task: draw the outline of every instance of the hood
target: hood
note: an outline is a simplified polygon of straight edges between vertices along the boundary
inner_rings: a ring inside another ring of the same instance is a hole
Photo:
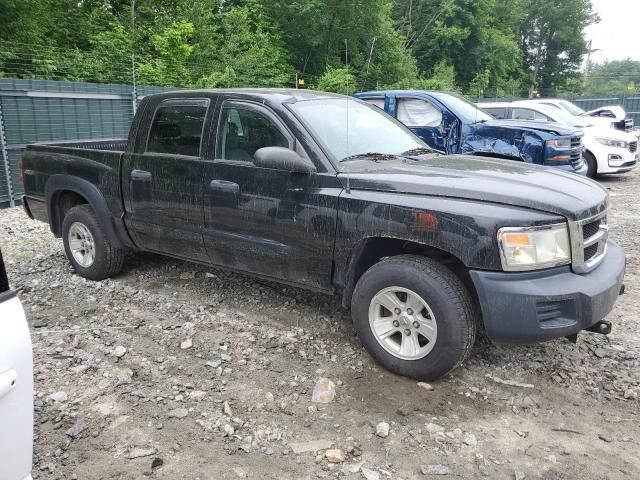
[[[607,138],[611,139],[624,141],[628,142],[632,142],[637,141],[637,136],[631,133],[616,129],[611,128],[607,128],[600,126],[595,126],[591,127],[585,127],[583,130],[586,135],[590,135],[594,137]]]
[[[518,120],[499,120],[489,120],[482,123],[486,126],[508,129],[512,129],[532,131],[541,131],[556,135],[563,136],[580,135],[580,130],[557,123],[549,122],[526,121]]]
[[[449,155],[412,160],[400,157],[378,162],[367,160],[347,162],[338,176],[353,190],[370,190],[455,198],[496,203],[534,209],[563,216],[575,220],[583,219],[601,212],[606,206],[608,194],[606,190],[597,183],[585,177],[549,168],[512,161],[471,156]]]
[[[624,120],[626,117],[626,113],[624,109],[620,106],[602,106],[584,113],[580,116],[598,116],[597,113],[603,111],[608,111],[615,115],[615,118],[611,117],[603,117],[609,119],[610,121],[619,120]]]

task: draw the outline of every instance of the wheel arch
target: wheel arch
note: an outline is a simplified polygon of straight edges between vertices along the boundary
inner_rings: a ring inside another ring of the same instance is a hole
[[[90,205],[95,213],[98,224],[113,246],[119,248],[128,248],[118,234],[111,219],[112,215],[102,194],[97,187],[88,181],[80,178],[67,175],[52,175],[47,183],[45,190],[46,204],[50,228],[53,234],[59,238],[62,234],[62,226],[64,218],[68,210],[78,205],[86,204]]]
[[[364,272],[384,258],[406,254],[415,254],[435,259],[440,263],[451,270],[462,282],[472,296],[475,302],[478,302],[477,292],[469,274],[469,269],[462,260],[452,253],[441,248],[426,244],[398,238],[382,237],[369,237],[360,241],[353,250],[349,260],[345,284],[342,293],[342,305],[349,308],[355,286]]]

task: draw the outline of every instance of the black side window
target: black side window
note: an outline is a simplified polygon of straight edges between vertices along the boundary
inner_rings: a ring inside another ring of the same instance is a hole
[[[200,146],[203,127],[207,107],[202,106],[180,105],[160,106],[156,112],[151,129],[147,151],[157,153],[196,156],[200,156]]]
[[[254,153],[260,148],[274,146],[289,148],[289,140],[272,120],[266,115],[251,109],[234,106],[225,106],[222,111],[218,135],[216,158],[230,160],[252,162]]]

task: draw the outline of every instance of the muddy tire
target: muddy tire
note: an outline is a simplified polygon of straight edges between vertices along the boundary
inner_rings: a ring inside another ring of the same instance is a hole
[[[80,205],[72,208],[68,211],[63,221],[62,230],[62,236],[66,255],[75,271],[84,278],[97,281],[113,276],[121,271],[124,263],[125,252],[112,246],[100,227],[96,219],[92,208],[88,205]]]
[[[471,296],[458,277],[446,267],[432,259],[415,255],[402,255],[383,260],[367,270],[358,281],[352,299],[352,316],[357,334],[362,344],[377,362],[389,371],[419,380],[431,381],[440,378],[461,364],[470,352],[474,343],[476,332],[476,317]]]

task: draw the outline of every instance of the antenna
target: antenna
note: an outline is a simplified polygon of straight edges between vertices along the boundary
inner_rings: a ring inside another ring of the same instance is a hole
[[[346,103],[347,107],[346,112],[346,137],[347,155],[350,155],[351,153],[349,145],[349,110],[350,100],[346,98]],[[346,37],[345,40],[345,62],[347,71],[346,80],[346,89],[347,97],[349,94],[349,66],[348,49],[348,45]]]

